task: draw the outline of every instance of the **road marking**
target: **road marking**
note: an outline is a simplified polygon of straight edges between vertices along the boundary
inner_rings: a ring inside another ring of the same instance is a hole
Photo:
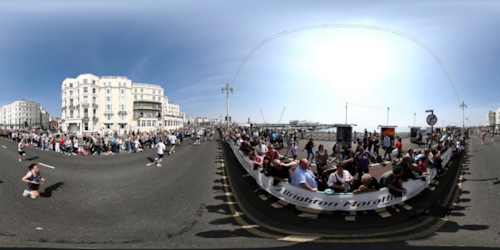
[[[40,165],[53,169],[55,169],[55,167],[41,163],[37,163]]]
[[[149,166],[153,164],[157,164],[157,161],[153,161],[153,162],[145,164],[147,165],[145,166]]]
[[[297,235],[292,235],[285,237],[277,239],[283,241],[301,242],[311,242],[320,239],[320,237],[305,236]]]
[[[1,146],[4,148],[6,148],[6,146],[4,145]]]

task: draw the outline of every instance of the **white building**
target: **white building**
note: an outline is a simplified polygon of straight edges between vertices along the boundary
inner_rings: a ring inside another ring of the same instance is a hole
[[[496,114],[495,119],[495,125],[496,129],[499,129],[500,127],[500,108],[498,108],[495,113]]]
[[[487,119],[486,126],[490,127],[494,127],[496,124],[496,113],[492,111],[489,111],[486,118]]]
[[[166,96],[164,99],[164,89],[159,85],[143,83],[134,83],[125,76],[106,76],[100,77],[90,74],[83,74],[75,78],[66,78],[62,84],[62,113],[60,127],[63,132],[74,132],[78,134],[98,132],[117,132],[121,134],[126,131],[157,131],[165,129],[165,123],[169,124],[168,128],[176,128],[184,126],[176,120],[180,109],[178,105],[171,107]],[[162,120],[168,114],[172,114],[172,119]]]
[[[0,127],[4,129],[17,130],[17,129],[30,131],[34,128],[43,129],[45,130],[49,128],[49,115],[45,109],[35,102],[28,101],[23,99],[23,100],[16,101],[11,104],[5,105],[1,108],[0,113]]]
[[[162,112],[163,94],[164,90],[161,86],[157,85],[141,83],[133,83],[133,116],[135,128],[141,131],[154,131],[158,130],[162,128]]]
[[[184,124],[185,114],[181,113],[179,105],[171,102],[170,103],[167,96],[165,96],[163,102],[163,118],[164,130],[171,130],[179,128],[184,127]]]

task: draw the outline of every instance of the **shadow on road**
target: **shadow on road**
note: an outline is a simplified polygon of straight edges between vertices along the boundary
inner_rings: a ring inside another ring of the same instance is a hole
[[[62,187],[64,183],[62,182],[58,182],[46,188],[45,189],[43,193],[41,193],[41,196],[47,198],[51,197],[52,196],[52,192],[57,190],[58,188]]]

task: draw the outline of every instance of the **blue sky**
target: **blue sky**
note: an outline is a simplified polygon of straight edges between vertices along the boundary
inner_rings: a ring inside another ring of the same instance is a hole
[[[380,125],[396,125],[400,131],[414,125],[426,127],[426,109],[433,109],[438,118],[438,125],[462,125],[462,101],[468,106],[465,110],[466,125],[485,125],[487,112],[500,108],[499,92],[500,38],[500,1],[296,1],[292,0],[240,1],[231,0],[215,1],[9,1],[0,1],[0,86],[3,91],[0,106],[22,99],[38,102],[53,116],[61,116],[61,85],[63,80],[87,73],[103,76],[126,76],[133,81],[161,85],[171,101],[179,104],[182,111],[193,117],[223,118],[226,113],[226,95],[220,92],[227,82],[235,90],[229,97],[229,112],[235,122],[287,123],[291,120],[306,120],[323,123],[345,123],[347,102],[347,123],[356,124],[355,130],[373,129]]]

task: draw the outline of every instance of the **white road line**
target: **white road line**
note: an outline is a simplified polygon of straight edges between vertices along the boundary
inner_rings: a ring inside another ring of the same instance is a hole
[[[41,163],[37,163],[40,165],[53,169],[55,169],[55,167]]]
[[[6,148],[6,146],[2,145],[3,148]]]

